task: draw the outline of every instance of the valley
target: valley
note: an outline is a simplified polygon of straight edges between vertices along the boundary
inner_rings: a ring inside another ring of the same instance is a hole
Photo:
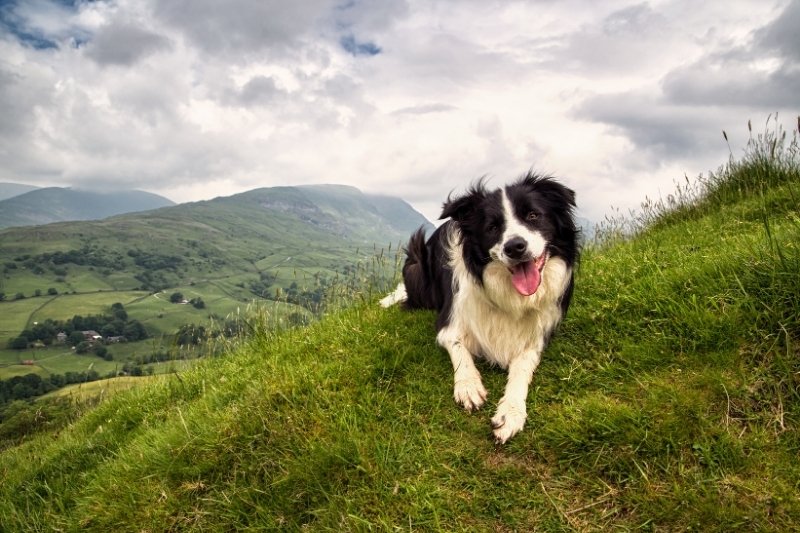
[[[322,312],[325,302],[331,302],[330,293],[364,276],[386,276],[394,274],[394,265],[375,265],[374,257],[395,249],[414,228],[430,223],[399,199],[366,195],[351,187],[326,185],[261,189],[228,197],[112,217],[98,221],[65,222],[0,230],[0,371],[0,380],[31,373],[45,377],[62,372],[93,369],[102,377],[136,369],[137,373],[161,372],[171,368],[162,361],[141,363],[148,354],[168,352],[174,361],[193,360],[197,354],[182,353],[187,347],[179,342],[178,334],[182,327],[199,327],[209,336],[216,335],[241,313],[256,307],[270,314],[275,328],[307,323]],[[108,344],[106,360],[90,354],[75,354],[71,346],[17,342],[23,349],[9,347],[16,339],[44,321],[103,315],[115,304],[122,304],[129,316],[144,325],[149,337],[142,341]]]

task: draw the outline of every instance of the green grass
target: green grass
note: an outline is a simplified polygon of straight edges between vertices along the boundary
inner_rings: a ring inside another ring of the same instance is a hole
[[[109,312],[111,305],[115,303],[121,303],[126,307],[132,303],[146,297],[148,293],[143,291],[97,291],[92,293],[76,294],[64,294],[53,297],[30,315],[29,323],[36,321],[42,322],[46,319],[62,320],[78,315],[84,316],[93,315],[101,315]]]
[[[107,397],[113,394],[152,382],[159,379],[164,379],[164,376],[153,375],[136,377],[123,376],[84,383],[72,384],[42,396],[40,400],[47,400],[53,398],[67,398],[78,401],[84,401]]]
[[[57,434],[45,433],[0,453],[0,515],[7,530],[166,531],[292,530],[603,531],[790,531],[800,520],[800,475],[798,426],[800,415],[800,230],[798,161],[784,154],[784,173],[768,183],[714,196],[724,180],[695,198],[698,213],[687,203],[657,214],[642,214],[648,224],[625,227],[628,235],[588,247],[580,264],[573,307],[547,352],[530,388],[526,429],[503,447],[492,443],[488,419],[502,393],[507,374],[481,364],[490,401],[482,411],[470,415],[452,401],[452,369],[448,358],[436,345],[432,313],[380,309],[370,297],[307,328],[276,332],[264,310],[247,314],[253,335],[230,343],[226,356],[201,360],[192,369],[113,395]],[[750,156],[727,166],[732,177]]]
[[[26,298],[24,299],[0,302],[0,343],[4,344],[9,339],[18,336],[25,328],[28,322],[30,315],[43,305],[48,302],[51,297],[41,297],[37,298]]]

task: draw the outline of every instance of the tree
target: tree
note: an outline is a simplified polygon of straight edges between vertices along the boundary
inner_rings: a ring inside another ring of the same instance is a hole
[[[75,346],[75,349],[76,353],[80,354],[84,354],[88,352],[90,348],[90,344],[86,341],[82,341]]]
[[[123,330],[123,334],[127,340],[131,342],[147,338],[148,336],[147,332],[143,325],[137,320],[129,320],[125,325]]]
[[[94,348],[94,352],[97,356],[107,360],[111,360],[110,354],[108,350],[105,346],[101,344],[97,344]]]
[[[170,302],[173,303],[177,303],[181,302],[184,298],[181,292],[174,292],[170,297]]]
[[[112,305],[111,308],[113,316],[118,320],[125,321],[128,319],[128,315],[121,303],[117,302]]]
[[[11,349],[22,350],[27,349],[29,341],[27,337],[23,336],[19,336],[9,341],[9,346]]]
[[[178,345],[186,346],[189,345],[196,345],[203,341],[206,337],[205,326],[197,326],[193,324],[188,324],[180,327],[176,335],[176,341]]]
[[[50,295],[57,295],[58,293],[57,289],[52,287],[50,287],[49,289],[48,287],[47,294]]]
[[[98,332],[104,337],[118,336],[123,335],[124,330],[125,326],[125,322],[121,320],[117,319],[104,325]]]
[[[25,333],[31,341],[37,340],[41,341],[46,345],[51,345],[57,333],[56,329],[52,321],[45,321],[40,323],[35,324],[28,335],[27,330]]]
[[[68,335],[67,343],[72,346],[76,346],[84,341],[84,337],[81,331],[73,331]]]

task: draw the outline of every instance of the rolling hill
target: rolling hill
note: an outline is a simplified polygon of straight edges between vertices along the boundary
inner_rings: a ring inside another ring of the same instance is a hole
[[[783,152],[780,131],[749,147],[744,158],[707,177],[700,188],[670,197],[677,203],[649,205],[638,221],[612,220],[601,242],[585,249],[576,277],[576,293],[567,318],[544,355],[528,396],[528,421],[523,432],[503,447],[494,445],[487,420],[502,394],[506,373],[480,365],[490,397],[486,409],[468,414],[452,402],[452,363],[434,341],[433,313],[380,309],[374,299],[328,315],[310,327],[275,333],[264,326],[265,315],[254,312],[252,334],[232,343],[226,356],[206,360],[188,372],[147,382],[65,416],[66,402],[14,406],[0,425],[8,448],[0,452],[0,516],[6,531],[230,531],[237,530],[340,531],[794,531],[800,521],[800,293],[797,281],[800,277],[800,154],[796,140]]]
[[[322,185],[318,186],[264,188],[230,196],[93,221],[67,222],[0,230],[0,290],[7,300],[0,303],[0,314],[19,306],[24,300],[35,299],[24,306],[39,320],[46,318],[70,318],[70,308],[89,313],[93,300],[107,302],[113,295],[98,299],[97,292],[118,292],[122,303],[135,302],[140,309],[138,318],[152,325],[154,333],[171,333],[179,324],[166,315],[157,297],[144,299],[148,294],[170,289],[217,303],[207,311],[222,317],[251,299],[272,298],[289,290],[296,290],[295,299],[318,297],[325,284],[337,276],[351,275],[356,264],[374,255],[379,249],[404,242],[412,230],[429,222],[400,199],[367,195],[352,187]],[[0,338],[18,334],[20,323],[0,319]],[[2,331],[4,322],[9,322],[8,331]]]
[[[175,204],[172,201],[158,195],[137,190],[105,192],[56,187],[48,187],[35,189],[0,201],[0,228],[48,224],[54,222],[92,220],[97,220],[120,214],[150,210]]]

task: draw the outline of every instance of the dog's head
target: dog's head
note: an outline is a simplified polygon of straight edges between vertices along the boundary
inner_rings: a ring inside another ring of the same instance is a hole
[[[447,199],[440,218],[451,218],[460,229],[466,267],[482,283],[484,269],[492,262],[499,262],[509,271],[511,283],[522,296],[533,295],[540,285],[544,268],[550,257],[561,257],[570,268],[577,258],[577,233],[573,217],[576,196],[573,191],[551,178],[529,173],[516,182],[501,189],[489,191],[482,180],[473,185],[465,195]]]

